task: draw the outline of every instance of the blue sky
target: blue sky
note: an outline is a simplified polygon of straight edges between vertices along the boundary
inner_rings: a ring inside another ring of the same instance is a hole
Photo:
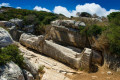
[[[41,11],[41,10],[50,12],[59,13],[57,14],[61,13],[68,17],[73,16],[75,16],[76,12],[88,12],[92,14],[96,13],[97,14],[100,16],[105,16],[114,11],[120,10],[120,0],[108,0],[110,1],[106,0],[0,0],[0,6],[4,5],[7,6],[11,6],[15,8],[18,7],[23,9],[36,10]]]

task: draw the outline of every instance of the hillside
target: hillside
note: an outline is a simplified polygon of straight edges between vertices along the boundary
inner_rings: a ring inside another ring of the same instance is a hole
[[[100,16],[95,17],[92,15],[86,12],[80,13],[79,17],[74,17],[72,16],[69,18],[61,14],[57,14],[49,12],[42,11],[38,11],[22,9],[17,9],[9,7],[1,7],[0,10],[0,80],[6,79],[9,80],[13,80],[11,79],[18,80],[61,80],[89,80],[87,79],[94,80],[118,80],[120,77],[120,35],[119,37],[120,31],[120,12],[114,12],[110,13],[107,17],[98,17]]]

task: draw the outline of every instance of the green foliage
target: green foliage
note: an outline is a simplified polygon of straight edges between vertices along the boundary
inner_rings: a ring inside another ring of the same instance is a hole
[[[78,69],[81,71],[85,70],[81,67]]]
[[[35,34],[39,34],[40,31],[44,29],[45,28],[40,29],[42,28],[39,28],[39,26],[51,24],[49,23],[59,17],[58,15],[53,13],[42,11],[27,10],[23,9],[16,9],[12,8],[8,9],[10,8],[5,8],[6,11],[0,14],[0,20],[7,20],[7,21],[14,18],[18,18],[23,20],[24,21],[24,25],[31,25],[31,24],[35,25]]]
[[[102,27],[95,25],[91,25],[93,26],[88,27],[87,34],[89,36],[97,36],[97,35],[102,33],[103,29]]]
[[[120,12],[113,12],[111,13],[107,16],[109,20],[110,21],[111,21],[115,18],[119,17],[120,16]]]
[[[1,48],[0,51],[0,65],[5,64],[10,61],[12,61],[19,65],[19,66],[23,65],[23,59],[24,59],[22,55],[20,55],[20,52],[18,48],[16,48],[18,47],[14,45],[10,45],[4,48]]]
[[[38,72],[41,73],[43,72],[44,68],[44,66],[39,66]]]
[[[0,14],[0,20],[4,20],[4,15],[2,14]]]
[[[1,53],[0,54],[0,65],[5,64],[8,62],[12,61],[10,60],[11,56]]]
[[[110,46],[110,51],[113,53],[120,55],[120,34],[119,36],[120,32],[120,26],[113,25],[112,27],[112,24],[109,28],[108,32],[107,33],[107,37],[110,45],[109,48]]]
[[[38,24],[39,22],[37,21],[39,21],[37,17],[35,15],[31,14],[32,15],[28,15],[24,17],[24,24],[27,25],[34,24]]]
[[[87,27],[79,26],[80,34],[84,36],[86,36]]]
[[[90,14],[86,12],[83,12],[79,15],[82,17],[91,17],[91,14]]]
[[[112,54],[113,53],[119,55],[120,55],[120,35],[119,37],[120,31],[120,12],[114,12],[109,15],[108,16],[109,22],[110,20],[110,25],[109,25],[107,30],[106,33],[109,43],[109,47]]]
[[[85,36],[85,35],[88,36],[93,36],[97,37],[97,35],[100,35],[104,29],[104,28],[101,27],[97,25],[91,25],[93,26],[85,27],[80,26],[79,29],[81,34]]]
[[[39,24],[41,25],[37,25],[35,28],[36,32],[35,30],[37,36],[38,35],[45,33],[45,27],[47,27],[43,24]]]

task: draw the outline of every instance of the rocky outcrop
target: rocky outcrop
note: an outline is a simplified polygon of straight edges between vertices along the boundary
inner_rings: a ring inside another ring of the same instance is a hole
[[[20,67],[18,67],[14,62],[10,62],[5,65],[0,66],[0,80],[25,80],[23,74],[22,73],[22,69],[21,71]]]
[[[20,27],[24,26],[23,25],[23,20],[16,18],[14,19],[10,19],[9,21]]]
[[[92,50],[93,53],[92,58],[92,63],[95,64],[103,65],[104,61],[103,63],[104,58],[103,60],[102,52],[98,51]]]
[[[92,57],[91,59],[92,55],[92,50],[88,48],[85,48],[83,51],[83,52],[80,62],[80,68],[82,68],[84,70],[89,71],[91,67]]]
[[[34,36],[36,35],[27,34],[23,33],[20,38],[20,40],[19,40],[21,44],[25,45],[26,47],[31,48],[40,52],[42,51],[43,46],[42,45],[44,40],[44,36],[40,35],[42,36]]]
[[[71,28],[79,29],[79,26],[81,26],[85,27],[86,26],[84,22],[72,20],[55,20],[57,21],[53,21],[51,22],[52,26],[63,26]]]
[[[110,54],[110,53],[105,51],[104,54],[104,66],[115,71],[120,72],[120,56],[114,55],[115,54]]]
[[[79,48],[83,47],[81,48],[88,47],[89,46],[89,42],[87,40],[86,36],[82,36],[77,30],[68,28],[63,26],[52,26],[50,30],[49,31],[47,36],[49,37],[47,38],[50,38],[54,41],[61,44],[74,46],[77,47],[81,47]]]
[[[45,41],[43,49],[43,53],[51,57],[64,63],[66,63],[73,67],[77,68],[81,67],[79,66],[80,58],[81,57],[76,58],[76,54],[81,54],[74,51],[73,50],[60,45],[55,43],[51,41],[45,40]]]
[[[27,47],[38,51],[59,61],[69,65],[72,67],[77,68],[77,69],[82,68],[88,71],[90,70],[91,66],[91,64],[100,64],[102,63],[101,59],[102,60],[101,54],[95,51],[92,51],[92,49],[86,48],[84,47],[90,47],[89,41],[88,41],[87,37],[80,34],[78,28],[76,28],[80,26],[79,23],[81,22],[76,22],[72,20],[68,20],[62,21],[57,20],[52,22],[52,26],[47,29],[46,28],[46,33],[44,37],[43,35],[37,36],[29,34],[25,34],[25,33],[21,35],[20,40],[19,40],[21,44],[25,45]],[[81,50],[84,49],[83,51]],[[81,49],[78,49],[79,48]]]
[[[7,21],[0,21],[0,26],[8,28],[12,26],[15,26],[15,24],[11,22]]]
[[[82,62],[86,61],[84,57],[84,60],[82,57],[87,54],[84,54],[86,53],[80,51],[75,48],[67,47],[57,44],[55,42],[48,40],[44,40],[44,37],[42,36],[38,36],[38,37],[33,35],[27,34],[26,35],[25,33],[21,35],[20,42],[21,44],[25,45],[25,46],[33,49],[43,53],[44,54],[53,58],[57,60],[67,64],[71,66],[71,67],[78,68],[82,67],[83,66],[83,62],[82,65],[80,62],[82,58]],[[92,54],[93,53],[88,53],[91,55],[89,56],[88,56],[90,59]],[[89,60],[91,59],[88,60],[89,62],[85,64],[90,65]]]
[[[32,25],[28,25],[24,26],[24,28],[22,30],[28,33],[33,33],[34,31],[34,27],[36,26]]]
[[[24,57],[28,59],[27,61],[28,61],[32,64],[30,65],[37,67],[35,68],[40,68],[38,67],[44,65],[44,70],[41,72],[45,71],[44,75],[43,76],[43,77],[40,75],[42,78],[41,80],[72,80],[67,76],[65,75],[71,75],[75,73],[76,74],[77,74],[79,73],[75,70],[62,63],[47,56],[40,54],[37,53],[39,52],[33,52],[33,51],[28,49],[21,45],[20,46],[19,48],[20,50],[24,55]]]
[[[37,70],[33,64],[26,58],[24,58],[25,67],[24,68],[30,72],[33,76],[34,77],[36,77],[37,73],[38,75]]]
[[[25,33],[24,32],[20,30],[16,30],[18,29],[14,26],[13,25],[10,29],[9,27],[9,32],[13,39],[13,40],[18,41],[19,41],[21,34]]]
[[[25,79],[26,80],[34,80],[34,78],[32,74],[28,71],[24,69],[23,68],[23,72]]]
[[[95,36],[89,37],[88,36],[88,40],[89,42],[91,47],[96,50],[100,51],[104,52],[103,51],[108,49],[108,42],[105,36],[104,35],[103,33],[102,35],[97,38]]]
[[[53,42],[45,40],[44,49],[43,48],[43,53],[51,57],[64,63],[69,64],[69,65],[78,69],[81,67],[86,69],[89,70],[91,63],[92,50],[87,48],[84,49],[82,53],[80,53],[76,52],[69,48],[67,48],[63,46],[57,44]]]
[[[13,43],[13,40],[10,35],[5,29],[1,28],[0,29],[0,47],[4,47],[9,45]]]
[[[108,41],[107,40],[105,36],[104,35],[103,33],[100,37],[99,35],[99,38],[95,38],[94,36],[90,37],[89,36],[89,41],[92,48],[92,49],[97,50],[93,52],[93,55],[92,62],[102,65],[104,65],[106,67],[115,71],[119,71],[120,73],[120,57],[114,54],[111,54],[108,47],[109,47]]]

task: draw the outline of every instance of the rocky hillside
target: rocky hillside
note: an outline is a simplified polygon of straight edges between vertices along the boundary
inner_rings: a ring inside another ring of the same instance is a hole
[[[120,72],[120,48],[119,44],[120,40],[119,39],[120,21],[118,20],[120,16],[118,12],[112,13],[108,16],[109,22],[109,24],[102,26],[95,24],[89,25],[85,22],[68,19],[66,20],[60,20],[60,16],[52,13],[45,12],[41,12],[26,10],[18,9],[18,10],[9,8],[11,9],[7,9],[1,13],[0,14],[0,26],[3,28],[0,28],[0,80],[41,80],[39,79],[46,80],[80,80],[74,76],[80,77],[79,76],[80,74],[85,72],[87,73],[95,72],[97,73],[103,67],[113,70],[117,72]],[[113,71],[109,71],[106,73],[111,75]],[[11,15],[9,16],[4,16],[6,15]]]

